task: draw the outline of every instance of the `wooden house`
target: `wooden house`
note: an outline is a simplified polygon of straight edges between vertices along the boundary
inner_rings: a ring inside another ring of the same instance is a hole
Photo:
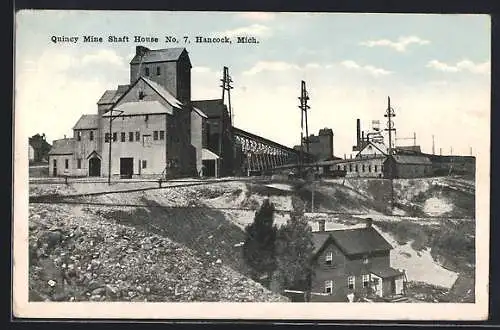
[[[352,229],[325,231],[324,222],[320,223],[320,230],[313,233],[314,246],[313,267],[310,301],[348,302],[350,297],[354,301],[365,298],[390,298],[403,296],[405,292],[405,271],[391,268],[390,261],[390,252],[392,247],[371,224],[369,219],[365,227]]]

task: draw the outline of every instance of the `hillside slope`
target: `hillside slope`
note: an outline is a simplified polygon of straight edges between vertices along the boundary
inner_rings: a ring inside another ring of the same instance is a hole
[[[37,204],[30,206],[29,233],[30,258],[29,279],[31,301],[167,301],[175,302],[200,301],[226,301],[234,302],[257,301],[287,301],[286,298],[273,294],[259,284],[238,273],[226,265],[226,261],[209,253],[202,255],[173,241],[167,237],[152,233],[147,230],[120,224],[109,220],[95,212],[78,206]]]

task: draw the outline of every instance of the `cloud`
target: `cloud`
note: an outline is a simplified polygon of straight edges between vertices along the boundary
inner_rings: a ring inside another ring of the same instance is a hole
[[[311,69],[319,69],[323,66],[317,63],[308,63],[303,66],[301,66],[282,61],[259,61],[250,69],[243,72],[244,75],[254,75],[266,71],[305,71]]]
[[[192,72],[197,73],[206,73],[211,72],[211,69],[207,67],[199,66],[197,66],[192,68]]]
[[[82,64],[110,64],[120,66],[124,65],[124,59],[118,55],[114,51],[107,49],[103,49],[94,53],[88,54],[83,56],[81,60]]]
[[[482,63],[475,63],[469,60],[464,60],[457,62],[454,66],[437,60],[430,60],[426,66],[426,67],[434,69],[440,71],[454,73],[468,71],[472,73],[482,74],[486,74],[490,73],[490,61],[486,61]]]
[[[405,52],[407,47],[412,44],[423,45],[429,44],[430,41],[422,39],[417,36],[407,36],[403,37],[399,37],[397,41],[393,41],[386,39],[372,40],[361,42],[360,45],[370,47],[383,46],[392,48],[399,52]]]
[[[267,37],[271,35],[271,30],[269,27],[259,24],[251,24],[253,25],[233,29],[224,31],[221,34],[225,35],[229,37],[242,36]]]
[[[266,71],[280,71],[295,70],[299,70],[300,68],[299,66],[285,62],[281,61],[258,61],[252,68],[248,70],[243,72],[244,75],[254,75],[261,72]]]
[[[374,76],[379,76],[388,75],[392,73],[391,71],[386,70],[382,68],[377,68],[371,65],[365,65],[363,66],[351,60],[348,60],[341,62],[341,65],[348,69],[352,69],[366,72]]]
[[[269,21],[274,19],[276,15],[274,13],[266,12],[244,12],[246,13],[241,13],[237,16],[239,17],[250,20],[257,21]]]

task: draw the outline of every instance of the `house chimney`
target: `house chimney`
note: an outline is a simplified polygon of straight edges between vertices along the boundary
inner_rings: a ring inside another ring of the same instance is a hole
[[[360,124],[360,119],[357,119],[357,148],[359,151],[361,143],[360,142],[360,137],[361,137],[360,133],[361,129]]]
[[[370,228],[372,227],[373,219],[371,218],[366,218],[365,223],[366,221],[366,228]]]
[[[136,45],[136,55],[142,56],[150,50],[146,47],[138,45],[137,47]]]
[[[318,220],[319,228],[319,232],[324,232],[325,230],[325,221],[323,218],[322,220]]]

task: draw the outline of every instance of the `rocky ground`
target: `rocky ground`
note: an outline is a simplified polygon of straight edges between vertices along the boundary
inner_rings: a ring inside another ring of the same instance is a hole
[[[109,221],[92,212],[88,212],[80,206],[35,204],[30,206],[29,233],[29,242],[30,264],[29,269],[30,301],[155,301],[178,302],[201,301],[260,302],[287,301],[287,299],[272,293],[260,285],[226,266],[224,260],[211,256],[209,252],[203,255],[174,242],[167,238]]]

